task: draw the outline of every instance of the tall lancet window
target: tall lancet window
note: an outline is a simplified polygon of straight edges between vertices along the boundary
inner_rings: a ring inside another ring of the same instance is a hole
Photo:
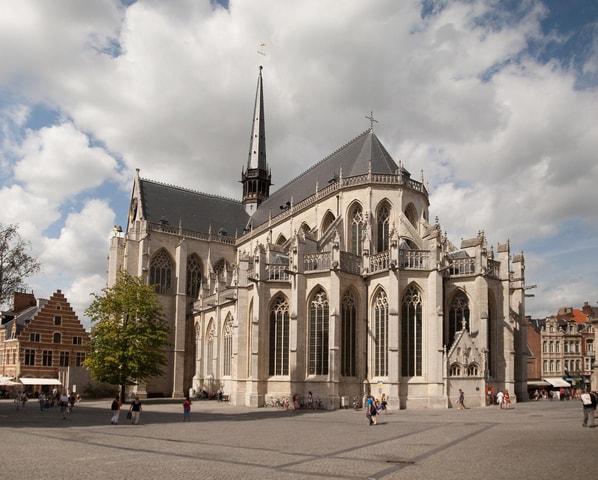
[[[454,341],[456,333],[462,330],[469,330],[469,319],[470,313],[468,297],[466,295],[463,291],[459,290],[453,297],[449,306],[448,325],[448,334],[447,345],[450,347]]]
[[[223,357],[222,372],[223,376],[231,376],[231,368],[233,349],[233,321],[232,317],[229,312],[226,318],[224,325],[223,332]]]
[[[341,375],[346,376],[356,376],[356,302],[352,291],[347,291],[344,296],[342,301],[341,332]]]
[[[402,376],[422,376],[422,371],[422,300],[421,296],[417,288],[413,284],[407,288],[402,300],[401,317],[401,344]]]
[[[156,293],[161,294],[167,294],[171,293],[172,277],[172,271],[173,267],[169,256],[164,250],[160,250],[153,258],[150,265],[150,284],[155,286]]]
[[[381,289],[376,296],[374,307],[374,376],[384,376],[388,375],[388,301],[386,293]]]
[[[194,254],[188,257],[187,264],[187,274],[186,272],[187,280],[186,293],[190,300],[195,300],[198,298],[202,280],[202,270],[201,263],[197,255]]]
[[[329,363],[328,353],[329,347],[329,305],[326,292],[320,288],[313,296],[310,302],[309,315],[309,357],[308,374],[313,375],[328,375]]]
[[[275,299],[270,310],[269,367],[269,375],[289,375],[289,306],[287,300],[283,295],[279,295]]]
[[[351,246],[350,250],[353,254],[360,255],[362,254],[362,241],[364,226],[364,222],[363,213],[362,209],[360,205],[356,205],[352,211],[350,229],[351,227]]]
[[[207,330],[206,341],[206,375],[214,377],[214,371],[213,367],[214,357],[214,346],[215,330],[214,321],[210,320]]]
[[[385,201],[378,210],[377,215],[377,251],[380,252],[387,251],[389,248],[389,232],[390,214],[390,210],[388,205]]]

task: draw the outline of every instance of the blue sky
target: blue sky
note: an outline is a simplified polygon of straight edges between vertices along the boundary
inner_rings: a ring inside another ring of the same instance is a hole
[[[483,230],[491,246],[510,241],[512,253],[525,253],[527,285],[537,285],[527,303],[527,313],[537,318],[553,314],[562,306],[597,305],[598,249],[598,170],[596,156],[598,149],[598,2],[587,0],[454,1],[332,0],[226,2],[222,1],[76,1],[8,0],[0,3],[0,174],[0,224],[16,223],[44,267],[28,284],[40,298],[60,288],[82,318],[91,294],[104,287],[108,244],[114,224],[125,226],[134,171],[139,168],[143,177],[237,199],[241,198],[240,173],[246,161],[258,64],[263,64],[269,163],[276,189],[368,128],[367,114],[374,111],[376,133],[394,157],[419,179],[421,170],[431,193],[430,212],[455,245]]]

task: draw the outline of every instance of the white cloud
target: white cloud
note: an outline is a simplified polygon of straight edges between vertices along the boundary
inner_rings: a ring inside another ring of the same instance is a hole
[[[137,2],[125,9],[117,0],[88,3],[66,0],[49,4],[27,0],[0,3],[0,93],[0,163],[2,171],[0,222],[18,221],[43,259],[49,275],[63,265],[71,272],[59,281],[75,295],[105,272],[106,241],[115,217],[125,216],[113,202],[127,202],[134,168],[141,168],[141,176],[239,199],[241,167],[246,163],[258,63],[264,65],[268,159],[276,189],[370,126],[365,117],[373,109],[376,133],[397,161],[401,160],[416,179],[422,169],[431,191],[431,217],[437,216],[453,243],[484,230],[491,244],[510,240],[514,251],[530,248],[527,274],[532,284],[545,279],[549,268],[572,273],[575,253],[559,255],[572,241],[563,237],[564,224],[587,229],[579,235],[596,236],[598,192],[595,153],[598,138],[596,85],[579,90],[574,70],[553,62],[543,64],[526,50],[530,38],[539,46],[548,39],[540,23],[549,10],[540,2],[532,0],[512,6],[517,11],[507,11],[501,1],[441,2],[435,13],[421,18],[422,3],[381,0],[277,2],[270,0],[231,3],[230,11],[212,7],[209,1]],[[54,111],[62,123],[33,130],[24,129],[36,104]],[[530,301],[539,312],[540,294],[556,287],[559,278],[551,278]],[[594,271],[584,271],[576,292],[586,292]],[[545,308],[558,308],[562,295],[545,295]],[[598,264],[597,253],[583,249],[584,263]],[[596,68],[595,54],[584,67],[589,79]],[[264,42],[266,56],[257,55],[259,42]],[[550,267],[534,259],[551,257]],[[63,227],[59,235],[47,230]],[[561,41],[553,31],[549,39]]]
[[[116,164],[115,160],[102,149],[98,147],[91,147],[87,136],[76,129],[72,123],[64,123],[57,126],[45,127],[35,132],[30,132],[21,146],[20,151],[22,158],[15,166],[15,178],[24,183],[26,187],[32,194],[42,196],[53,202],[59,203],[83,191],[98,186],[112,177]]]
[[[58,238],[45,238],[44,243],[44,250],[40,256],[40,260],[44,264],[46,273],[51,274],[58,272],[67,271],[75,275],[89,275],[106,270],[106,261],[109,239],[114,223],[114,213],[105,201],[95,199],[87,202],[81,211],[69,214],[65,221]]]

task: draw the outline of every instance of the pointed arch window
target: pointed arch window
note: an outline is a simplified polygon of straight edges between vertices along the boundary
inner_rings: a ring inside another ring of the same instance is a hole
[[[388,204],[385,201],[378,210],[377,215],[377,251],[380,252],[387,251],[389,248],[389,233],[390,213],[390,209]]]
[[[206,338],[206,375],[214,377],[213,365],[214,357],[214,347],[215,329],[214,322],[215,321],[211,320],[208,326]]]
[[[275,298],[270,309],[269,366],[269,375],[289,375],[289,305],[287,300],[284,296],[280,295]]]
[[[194,254],[188,257],[187,264],[187,273],[186,271],[187,279],[187,284],[186,293],[189,298],[193,300],[198,298],[201,285],[202,281],[202,268],[201,263],[197,255]]]
[[[314,295],[310,301],[309,316],[309,357],[308,374],[313,375],[327,375],[329,366],[329,357],[328,353],[329,347],[329,305],[326,292],[320,288]]]
[[[468,297],[466,295],[463,291],[459,290],[453,297],[449,306],[448,327],[448,338],[446,343],[450,347],[454,341],[456,333],[462,330],[468,330],[469,326],[469,316],[470,314]]]
[[[407,288],[402,300],[401,313],[401,334],[402,376],[422,376],[422,326],[423,322],[422,315],[422,298],[417,288],[413,284]]]
[[[226,280],[226,275],[228,266],[226,261],[225,259],[221,259],[215,264],[214,269],[214,273],[219,280],[225,282]]]
[[[332,224],[334,222],[335,218],[332,212],[328,211],[324,216],[322,223],[321,231],[321,235],[324,235]]]
[[[404,213],[407,218],[412,225],[417,228],[417,217],[418,219],[417,211],[413,204],[411,202],[406,208]]]
[[[232,317],[229,313],[226,318],[223,330],[223,376],[231,376],[231,367],[233,351],[233,321]]]
[[[155,290],[157,294],[169,294],[171,290],[172,280],[172,263],[168,255],[164,250],[160,250],[153,258],[150,265],[150,284],[155,286]]]
[[[363,213],[362,209],[360,205],[356,205],[352,211],[350,227],[351,231],[351,243],[350,250],[353,254],[358,255],[362,255],[362,241],[364,226],[364,222]]]
[[[374,376],[384,376],[388,375],[388,300],[385,291],[380,290],[376,296],[374,306]]]
[[[356,376],[356,302],[352,291],[347,291],[344,296],[342,301],[341,326],[341,376]]]

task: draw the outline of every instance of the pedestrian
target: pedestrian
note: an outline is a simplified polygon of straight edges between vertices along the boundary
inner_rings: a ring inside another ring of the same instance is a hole
[[[40,408],[40,411],[44,412],[44,409],[46,401],[46,396],[43,392],[39,395],[38,399]]]
[[[183,404],[183,414],[184,412],[183,421],[185,422],[190,420],[191,407],[192,403],[189,397],[188,396]]]
[[[504,393],[501,391],[500,390],[497,394],[497,403],[499,407],[499,409],[503,409],[504,397]]]
[[[298,395],[296,392],[292,397],[293,407],[294,411],[296,411],[300,409],[300,404],[298,399]]]
[[[71,413],[72,413],[74,406],[76,402],[76,397],[75,393],[72,392],[69,396],[68,399],[68,412]]]
[[[503,401],[505,408],[506,409],[510,409],[510,404],[511,404],[509,391],[507,390],[504,391]]]
[[[130,410],[129,410],[131,414],[131,423],[135,425],[139,424],[140,414],[142,410],[142,403],[140,400],[139,396],[135,396],[133,402],[131,403]]]
[[[64,393],[60,396],[59,403],[60,409],[62,416],[63,419],[66,419],[66,413],[67,415],[69,401],[69,397],[66,392],[62,392]]]
[[[463,409],[465,408],[464,403],[464,393],[461,388],[460,390],[459,388],[459,392],[457,401],[458,409]]]
[[[387,402],[385,393],[382,393],[380,403],[380,408],[379,410],[383,411],[384,414],[388,413],[387,412]]]
[[[315,408],[315,405],[312,392],[308,390],[308,394],[306,404],[306,408],[313,409]]]
[[[111,419],[111,424],[116,425],[118,425],[119,418],[120,414],[121,404],[119,395],[117,395],[113,401],[111,405],[112,416]]]
[[[376,402],[373,396],[369,396],[367,400],[366,407],[366,417],[368,418],[370,426],[375,425],[377,425],[377,407]]]
[[[587,387],[585,392],[580,395],[583,407],[583,422],[582,426],[585,427],[594,428],[595,426],[594,413],[598,404],[598,396],[595,392],[591,392],[589,387]]]

